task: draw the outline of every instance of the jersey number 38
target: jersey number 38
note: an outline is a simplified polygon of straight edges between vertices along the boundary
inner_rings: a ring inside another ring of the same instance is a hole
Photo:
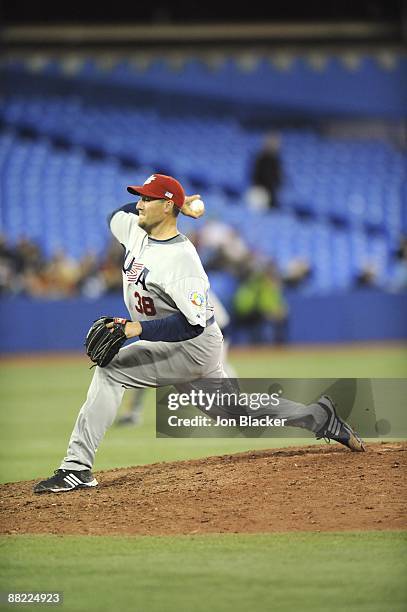
[[[141,296],[138,292],[134,292],[134,296],[136,300],[135,304],[135,308],[138,313],[147,315],[148,316],[153,316],[156,314],[156,310],[153,299],[149,297]]]

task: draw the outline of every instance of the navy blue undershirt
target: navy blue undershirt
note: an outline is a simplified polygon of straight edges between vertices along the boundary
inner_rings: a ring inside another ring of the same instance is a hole
[[[180,311],[165,318],[141,322],[142,328],[142,333],[139,339],[153,341],[177,342],[194,338],[201,334],[205,329],[200,325],[192,325]]]
[[[142,322],[142,333],[139,338],[143,340],[154,341],[177,342],[191,339],[196,337],[204,331],[204,327],[200,325],[192,325],[180,311],[165,318]],[[122,211],[128,213],[138,214],[135,202],[125,205],[115,210],[108,218],[108,223],[110,228],[110,223],[114,215],[118,212]],[[155,242],[169,242],[155,240]]]
[[[139,212],[136,207],[137,202],[134,202],[127,204],[115,210],[108,216],[107,221],[110,228],[110,223],[112,219],[115,214],[121,211],[128,213],[132,213],[138,215]]]

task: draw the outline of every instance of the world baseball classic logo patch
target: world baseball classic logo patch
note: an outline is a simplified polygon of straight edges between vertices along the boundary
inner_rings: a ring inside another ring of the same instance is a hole
[[[205,302],[205,297],[203,294],[196,291],[192,291],[189,295],[189,299],[194,305],[199,307],[203,305]]]

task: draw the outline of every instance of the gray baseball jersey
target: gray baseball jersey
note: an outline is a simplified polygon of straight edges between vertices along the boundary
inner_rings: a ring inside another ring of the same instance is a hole
[[[125,248],[125,255],[123,267],[123,288],[124,300],[132,320],[141,321],[164,318],[180,310],[192,325],[206,326],[206,321],[212,318],[214,309],[208,299],[209,281],[195,248],[186,236],[180,234],[173,238],[161,241],[149,237],[145,231],[138,227],[138,215],[119,211],[112,218],[110,226],[112,232]]]

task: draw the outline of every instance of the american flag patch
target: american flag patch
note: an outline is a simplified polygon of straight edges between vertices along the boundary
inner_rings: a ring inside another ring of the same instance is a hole
[[[144,264],[133,261],[133,262],[130,269],[126,271],[126,274],[128,281],[136,281],[144,267]]]

